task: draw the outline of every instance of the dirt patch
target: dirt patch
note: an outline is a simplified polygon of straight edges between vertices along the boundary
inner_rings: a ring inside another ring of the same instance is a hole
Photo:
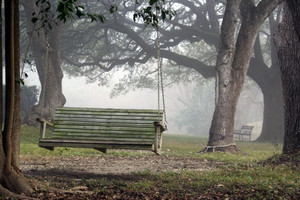
[[[97,155],[89,157],[80,156],[64,157],[42,157],[34,159],[21,158],[21,169],[26,176],[47,183],[45,184],[68,192],[50,192],[43,190],[38,190],[31,196],[38,199],[165,199],[168,195],[178,196],[178,198],[173,197],[170,199],[181,199],[181,193],[175,195],[176,191],[168,191],[160,188],[159,185],[163,184],[164,180],[156,180],[155,177],[148,173],[145,174],[137,172],[144,172],[144,171],[156,173],[171,171],[173,172],[190,171],[200,171],[213,169],[222,163],[211,162],[204,159],[188,157],[165,156],[161,156],[146,154],[139,156],[120,156],[108,154],[109,155]],[[135,183],[141,180],[158,181],[158,187],[161,191],[151,190],[147,192],[143,192],[132,190],[125,185]],[[84,191],[79,193],[78,190]]]
[[[188,157],[157,156],[155,155],[139,156],[131,157],[133,156],[100,155],[102,156],[82,157],[84,156],[60,157],[43,157],[36,159],[26,160],[28,159],[22,159],[21,164],[21,170],[26,174],[34,176],[43,176],[47,175],[58,176],[78,176],[82,177],[85,173],[88,179],[90,176],[111,174],[112,175],[131,174],[135,172],[147,171],[154,172],[164,172],[168,171],[179,172],[185,170],[191,170],[195,171],[208,170],[212,169],[216,164],[206,160]]]

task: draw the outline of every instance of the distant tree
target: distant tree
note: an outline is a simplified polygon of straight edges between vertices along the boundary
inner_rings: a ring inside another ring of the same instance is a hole
[[[32,106],[36,105],[39,91],[38,90],[37,86],[29,86],[23,85],[22,87],[21,85],[21,90],[20,94],[21,102],[20,109],[21,107],[21,114],[22,118],[25,116],[28,111]],[[3,85],[2,90],[2,100],[5,102],[5,89],[5,85]],[[3,102],[2,106],[2,110],[5,111],[5,103],[4,104]]]
[[[38,103],[38,97],[39,91],[37,87],[38,86],[29,86],[23,85],[25,86],[21,86],[21,94],[20,92],[21,98],[21,115],[22,119],[23,119],[31,108]]]
[[[55,22],[55,16],[47,13],[47,12],[40,13],[47,5],[41,2],[36,4],[36,0],[22,0],[21,4],[24,8],[28,37],[28,42],[31,42],[31,64],[35,65],[41,85],[41,92],[39,98],[38,104],[33,106],[27,113],[24,119],[24,122],[31,125],[36,124],[36,118],[43,117],[52,121],[56,107],[60,107],[65,104],[66,100],[62,92],[62,83],[63,73],[61,68],[60,51],[60,45],[61,32],[65,23],[58,21]],[[50,11],[55,12],[56,4],[55,2],[51,2]],[[33,17],[40,14],[40,19],[33,23],[32,22]],[[36,15],[32,16],[34,12]],[[49,43],[49,49],[47,46]]]
[[[214,92],[213,88],[214,80],[207,80],[205,81],[198,82],[196,86],[194,87],[192,91],[183,91],[179,98],[179,103],[183,104],[182,108],[179,112],[174,118],[176,125],[180,128],[186,128],[188,133],[198,135],[204,136],[208,137],[207,129],[209,129],[215,104],[214,99]]]

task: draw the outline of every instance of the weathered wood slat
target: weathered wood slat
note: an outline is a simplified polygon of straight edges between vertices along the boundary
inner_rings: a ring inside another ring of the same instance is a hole
[[[108,118],[111,117],[116,117],[129,118],[133,118],[138,117],[147,119],[148,118],[154,117],[155,118],[160,117],[162,116],[161,112],[160,114],[156,113],[146,114],[125,113],[109,113],[95,112],[91,112],[87,113],[81,112],[73,113],[75,112],[62,112],[60,113],[56,113],[55,116],[56,117],[70,116],[70,117],[74,116],[75,117],[79,116],[86,117],[99,117],[103,116]]]
[[[108,108],[91,108],[67,107],[59,107],[61,108],[57,108],[56,111],[57,113],[69,111],[74,112],[78,111],[91,112],[101,112],[118,113],[140,113],[144,114],[151,113],[158,113],[158,111],[157,110],[147,109],[126,109]]]
[[[132,117],[132,118],[136,117],[145,118],[162,116],[162,113],[141,113],[119,113],[121,112],[117,113],[99,112],[87,112],[79,111],[75,112],[69,111],[65,111],[61,112],[56,112],[55,117],[68,116],[72,117],[73,116],[78,117],[76,116],[89,117],[103,117],[101,116],[110,117],[121,117],[128,118]]]
[[[56,124],[54,126],[54,131],[60,129],[77,129],[96,130],[101,130],[106,131],[115,130],[134,131],[144,131],[148,132],[149,131],[153,131],[153,127],[149,126],[139,126],[137,123],[135,126],[126,124],[127,125],[122,126],[117,124],[102,124],[98,125],[84,124],[80,125],[82,124],[75,125],[77,124],[62,124],[64,125]]]
[[[114,137],[124,137],[128,136],[136,137],[140,135],[145,135],[143,136],[148,137],[154,135],[152,132],[152,134],[149,132],[137,132],[133,134],[130,132],[95,132],[91,133],[85,132],[75,132],[61,131],[57,131],[52,133],[52,136],[59,135],[67,135],[65,134],[74,135],[79,135],[79,134],[88,136],[91,135],[99,136],[99,137],[103,135],[105,136],[114,135]]]
[[[118,129],[112,130],[110,129],[106,130],[105,127],[104,128],[100,130],[98,129],[95,130],[91,129],[78,129],[60,128],[56,128],[52,134],[54,134],[57,132],[66,132],[79,133],[86,134],[84,133],[97,134],[125,134],[127,133],[131,135],[141,134],[146,135],[148,134],[153,135],[153,131],[154,131],[151,127],[151,129],[144,130],[146,129],[141,130],[127,129],[116,130]]]
[[[101,141],[95,140],[83,140],[65,139],[58,139],[54,138],[50,139],[43,139],[39,141],[43,143],[50,142],[54,144],[65,143],[77,143],[94,144],[114,144],[121,145],[119,144],[128,145],[148,145],[148,146],[153,143],[146,141],[122,141],[114,140],[116,141],[102,140]]]
[[[52,138],[55,137],[68,137],[70,138],[75,137],[73,138],[80,137],[84,137],[89,138],[91,137],[99,139],[104,138],[124,138],[122,139],[131,138],[146,138],[153,139],[154,137],[154,135],[148,134],[147,135],[143,134],[129,134],[131,133],[123,134],[114,134],[116,133],[110,134],[100,134],[98,133],[94,134],[88,133],[83,133],[77,132],[79,133],[67,132],[55,132],[57,133],[53,134]]]
[[[102,116],[100,117],[93,117],[91,116],[85,117],[81,115],[82,116],[63,116],[55,117],[56,121],[78,121],[95,122],[99,122],[103,121],[104,122],[108,121],[123,122],[132,122],[149,123],[155,121],[159,117],[153,117],[153,116],[146,118],[132,117],[128,118],[111,116],[107,117]]]
[[[54,146],[57,147],[66,147],[85,148],[106,149],[122,149],[141,150],[147,150],[152,149],[152,144],[110,144],[106,143],[108,144],[83,143],[86,141],[78,142],[68,142],[66,141],[62,143],[63,142],[51,141],[40,141],[39,144],[40,148],[41,147],[52,149],[50,148]]]
[[[89,138],[81,136],[75,137],[68,137],[60,136],[58,137],[54,136],[51,138],[55,139],[59,139],[62,143],[64,140],[89,141],[96,141],[104,143],[106,142],[109,143],[116,143],[125,144],[133,142],[138,143],[150,143],[152,144],[154,138],[118,138],[111,137],[105,138],[93,137],[89,137]]]
[[[153,127],[153,123],[142,123],[130,122],[132,123],[121,122],[117,123],[119,122],[110,121],[104,122],[94,122],[76,121],[57,121],[54,123],[54,127],[62,125],[62,126],[67,125],[71,125],[78,126],[82,125],[89,126],[100,126],[123,127],[143,127],[147,128]]]
[[[159,154],[161,147],[161,134],[165,127],[157,128],[163,124],[164,126],[163,112],[161,111],[145,109],[136,109],[88,108],[77,108],[68,107],[64,108],[56,108],[55,119],[53,126],[53,132],[49,138],[43,137],[39,140],[39,145],[48,149],[53,149],[53,147],[82,147],[100,149],[105,153],[107,148],[144,149],[151,150]]]

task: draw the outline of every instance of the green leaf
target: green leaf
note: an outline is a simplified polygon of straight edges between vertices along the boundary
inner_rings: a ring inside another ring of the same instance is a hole
[[[152,5],[158,2],[158,0],[150,0],[149,3],[151,5]]]
[[[162,20],[165,20],[166,18],[166,12],[164,11],[161,12]]]
[[[80,17],[85,16],[85,12],[84,14],[81,10],[82,9],[77,7],[76,10],[76,12],[75,14],[78,18],[82,18]]]
[[[31,20],[32,23],[36,23],[38,19],[37,17],[33,17]]]
[[[90,18],[91,22],[97,21],[96,17],[94,15],[87,13],[88,18]]]
[[[136,19],[138,16],[138,14],[136,13],[134,13],[133,18],[134,21],[136,21]]]
[[[97,17],[103,24],[105,20],[105,17],[102,15],[97,15]]]
[[[112,14],[117,11],[117,6],[113,5],[112,4],[109,10],[111,14]]]
[[[19,84],[25,85],[25,83],[23,79],[15,78],[15,82]]]

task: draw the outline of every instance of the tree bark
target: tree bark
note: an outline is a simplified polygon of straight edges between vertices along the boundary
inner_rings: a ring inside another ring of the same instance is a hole
[[[235,94],[233,89],[237,85],[233,85],[231,79],[231,67],[233,63],[235,48],[235,37],[236,25],[238,21],[238,17],[239,7],[241,0],[232,0],[227,2],[226,8],[223,19],[223,24],[222,22],[220,41],[221,39],[219,54],[218,52],[216,67],[217,72],[217,76],[216,80],[218,80],[217,84],[216,99],[216,105],[210,130],[209,135],[209,140],[207,146],[213,148],[209,148],[206,150],[210,151],[210,150],[214,151],[216,147],[226,147],[230,148],[230,151],[233,151],[232,146],[230,145],[233,141],[233,134],[229,133],[233,133],[234,123],[234,115],[236,108],[237,101],[239,96]]]
[[[6,158],[5,167],[5,173],[10,174],[12,170],[12,148],[13,150],[12,143],[12,137],[14,114],[14,110],[15,94],[14,96],[15,88],[15,75],[14,60],[15,62],[14,55],[14,27],[14,15],[15,9],[14,11],[15,2],[5,0],[5,28],[6,32],[5,37],[5,60],[6,68],[5,66],[6,84],[5,107],[6,111],[5,112],[5,118],[3,134],[3,144]]]
[[[27,194],[33,191],[27,180],[20,171],[17,163],[16,156],[19,156],[18,149],[13,141],[19,137],[19,134],[20,125],[14,121],[20,115],[20,111],[14,102],[18,103],[18,94],[16,98],[15,97],[16,92],[15,85],[15,77],[19,77],[19,62],[18,58],[19,52],[19,41],[15,41],[19,36],[18,22],[19,20],[18,16],[19,8],[18,9],[19,1],[17,0],[5,0],[5,25],[6,31],[5,37],[6,41],[5,48],[5,52],[6,86],[7,86],[6,93],[6,105],[4,129],[0,137],[0,195],[12,195],[14,191],[14,193],[22,193]],[[13,127],[13,123],[16,123],[19,127]]]
[[[54,24],[50,30],[47,25],[38,30],[36,30],[32,33],[33,28],[33,24],[31,23],[32,13],[34,12],[38,12],[38,8],[35,5],[35,1],[30,0],[23,4],[26,12],[28,25],[29,35],[33,33],[32,44],[32,52],[37,70],[41,85],[41,91],[39,99],[39,103],[30,110],[27,115],[24,119],[24,123],[31,125],[37,125],[36,118],[42,117],[52,121],[53,119],[56,107],[61,107],[67,102],[62,92],[62,83],[63,73],[61,68],[60,53],[60,43],[61,31],[63,26],[61,22],[58,22],[58,24]],[[49,44],[49,48],[47,51],[47,44]]]
[[[299,0],[287,0],[286,2],[289,9],[291,13],[293,22],[294,24],[294,28],[299,40],[300,40],[300,22],[299,24],[300,18],[300,4]]]
[[[19,168],[20,154],[20,142],[21,134],[20,136],[21,119],[20,110],[21,112],[20,101],[20,87],[21,83],[20,70],[20,32],[15,30],[20,30],[20,27],[19,20],[14,20],[14,62],[15,84],[15,90],[14,94],[15,98],[14,107],[14,117],[13,121],[12,138],[13,138],[12,143],[13,147],[12,158],[12,166],[13,166],[18,169]],[[14,19],[19,19],[19,0],[16,0],[16,2],[14,8]]]
[[[279,59],[282,82],[284,102],[284,122],[285,126],[284,135],[284,140],[283,153],[290,154],[300,151],[300,92],[300,41],[295,30],[296,26],[294,26],[292,17],[291,12],[293,12],[293,9],[289,9],[285,1],[284,6],[284,13],[282,23],[278,26],[279,33],[279,37],[274,39],[277,39],[277,43],[279,46]],[[300,3],[298,0],[298,7]]]

